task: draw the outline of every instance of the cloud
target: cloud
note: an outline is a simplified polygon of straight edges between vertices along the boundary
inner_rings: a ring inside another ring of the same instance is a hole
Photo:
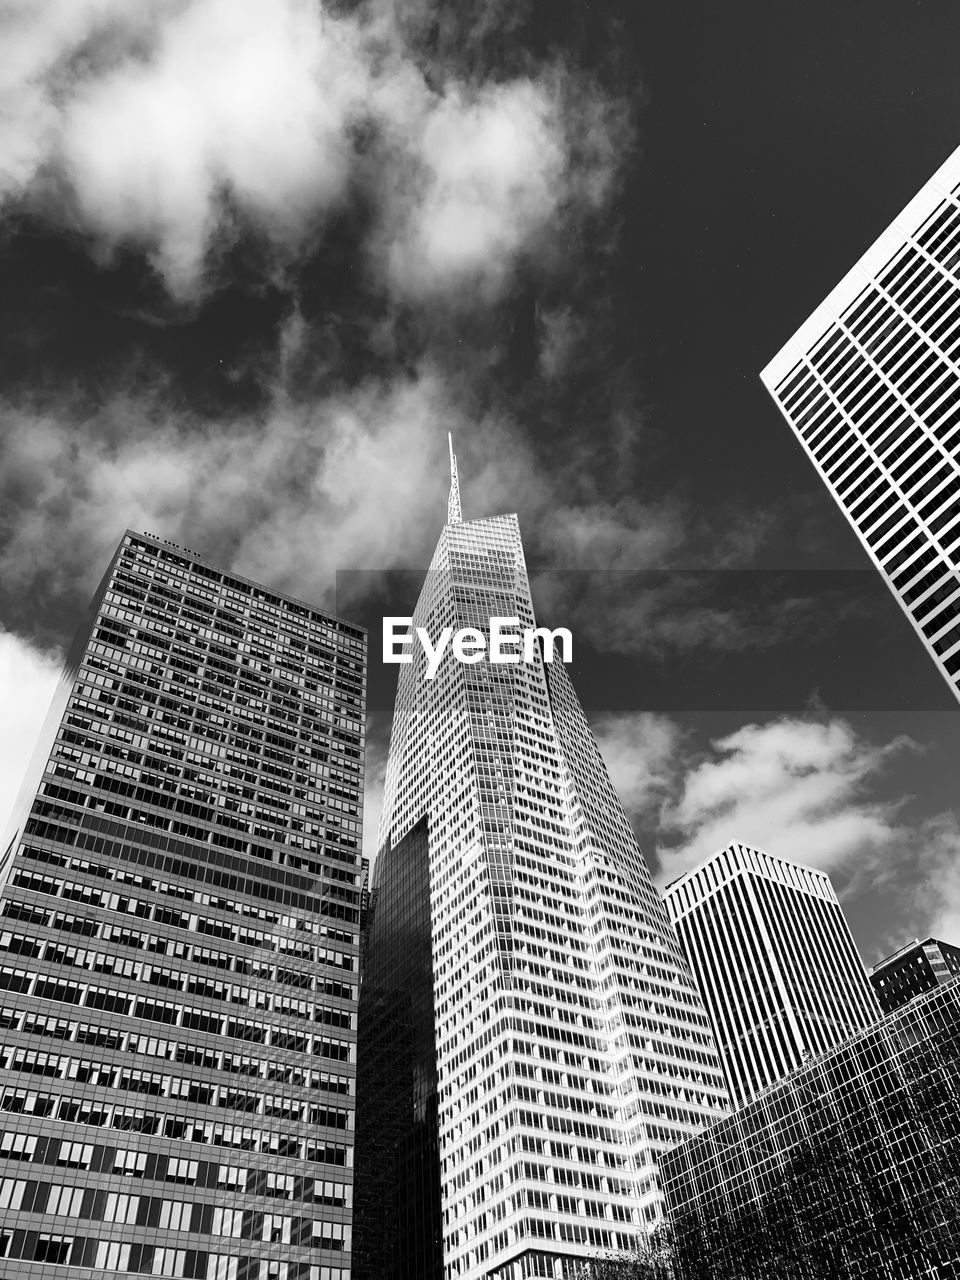
[[[39,650],[0,628],[0,755],[0,837],[5,830],[36,739],[57,683],[62,659],[59,653]]]
[[[851,877],[876,878],[884,874],[883,859],[891,847],[917,847],[918,839],[901,820],[907,797],[891,791],[888,776],[900,760],[920,748],[904,735],[879,744],[858,735],[850,723],[840,717],[782,717],[762,723],[749,723],[701,746],[675,721],[666,716],[636,713],[602,719],[597,726],[598,741],[628,814],[643,831],[656,833],[652,853],[663,881],[670,881],[735,840],[762,847],[777,856]]]
[[[458,419],[439,382],[426,374],[380,386],[372,384],[313,405],[293,405],[277,398],[266,414],[209,422],[175,411],[162,399],[118,397],[78,422],[69,411],[40,413],[11,409],[0,447],[0,509],[5,509],[0,547],[0,573],[12,596],[63,596],[78,601],[92,588],[126,526],[157,532],[252,577],[321,602],[332,591],[338,568],[381,568],[424,561],[445,508],[444,426]]]
[[[923,824],[918,835],[915,868],[916,877],[909,904],[911,917],[919,937],[934,937],[960,946],[960,817],[955,811],[937,815]]]
[[[471,90],[452,84],[445,93],[426,103],[406,121],[407,165],[397,165],[388,204],[388,219],[382,230],[387,272],[394,287],[408,297],[427,299],[450,286],[474,285],[482,296],[494,296],[502,290],[508,272],[521,253],[533,251],[537,239],[582,175],[569,173],[569,155],[560,98],[546,83],[521,80]]]
[[[101,74],[78,82],[63,115],[59,146],[63,171],[73,190],[81,220],[114,244],[128,238],[154,246],[154,262],[174,294],[190,293],[201,273],[208,244],[229,234],[229,201],[233,201],[285,258],[300,251],[317,220],[343,200],[351,172],[350,126],[363,115],[369,80],[358,29],[351,23],[321,16],[318,6],[303,0],[203,0],[169,9],[155,28],[149,55],[123,58]]]
[[[591,725],[612,782],[627,812],[635,818],[646,817],[661,805],[674,785],[678,763],[683,754],[685,735],[678,724],[667,716],[642,712],[633,714],[609,715],[598,718]]]
[[[872,862],[891,846],[899,834],[898,804],[876,798],[875,787],[890,762],[916,745],[902,736],[879,747],[860,738],[848,722],[838,719],[820,721],[785,718],[761,724],[749,724],[711,743],[709,751],[689,768],[675,796],[665,804],[661,817],[663,834],[660,855],[673,878],[734,840],[760,846],[775,855],[829,871],[858,858]]]
[[[599,719],[593,728],[615,786],[640,835],[659,884],[668,883],[735,841],[764,849],[773,855],[824,870],[853,915],[865,943],[877,958],[896,949],[912,936],[960,940],[960,814],[952,810],[908,817],[912,798],[898,779],[898,769],[922,748],[905,735],[873,743],[840,717],[773,719],[762,724],[751,723],[702,745],[670,717],[643,712]]]
[[[92,234],[103,253],[125,244],[141,247],[175,298],[190,299],[210,284],[211,257],[231,246],[243,229],[252,229],[271,247],[274,273],[311,252],[331,215],[358,199],[371,211],[370,269],[398,293],[419,301],[471,285],[475,302],[500,292],[513,266],[557,215],[573,220],[605,203],[629,134],[625,110],[585,78],[556,65],[541,64],[533,75],[471,84],[407,45],[395,16],[384,6],[335,11],[313,0],[144,0],[133,7],[116,0],[37,0],[9,7],[3,18],[6,69],[0,78],[0,201],[24,201],[57,223],[73,224]]]
[[[370,860],[371,873],[378,849],[378,838],[389,746],[389,722],[370,713],[367,720],[365,744],[365,776],[363,810],[363,830],[362,847],[364,856]]]

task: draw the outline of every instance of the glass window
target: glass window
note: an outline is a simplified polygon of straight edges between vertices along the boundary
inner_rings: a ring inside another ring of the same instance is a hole
[[[79,1216],[83,1197],[83,1187],[53,1186],[50,1192],[45,1211],[50,1214],[69,1216]]]

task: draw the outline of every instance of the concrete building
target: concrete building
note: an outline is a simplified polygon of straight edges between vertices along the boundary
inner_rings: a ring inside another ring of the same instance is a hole
[[[832,1277],[860,1280],[951,1280],[960,1273],[960,982],[954,980],[927,993],[800,1067],[730,1116],[683,1143],[662,1158],[661,1170],[673,1228],[676,1280],[757,1280]]]
[[[953,153],[763,370],[761,377],[826,486],[853,527],[870,558],[894,594],[954,695],[960,699],[960,346],[960,149]]]
[[[371,900],[371,922],[360,1009],[361,1068],[358,1082],[357,1277],[554,1278],[573,1276],[586,1259],[623,1250],[663,1214],[656,1164],[662,1152],[724,1111],[728,1100],[708,1020],[684,957],[559,656],[542,634],[528,658],[497,663],[484,653],[461,662],[448,650],[432,679],[418,644],[400,670]],[[522,630],[536,627],[517,521],[511,514],[463,522],[454,461],[448,516],[412,619],[435,643],[441,628],[474,628],[488,643],[492,618],[509,618]]]
[[[960,948],[936,939],[928,939],[922,942],[914,941],[878,963],[870,970],[870,981],[884,1012],[890,1012],[906,1003],[920,993],[928,991],[960,975]]]
[[[738,1106],[798,1066],[807,1056],[821,1052],[878,1019],[880,1010],[831,883],[824,873],[780,859],[736,842],[667,887],[665,901],[709,1013],[731,1096]]]
[[[360,879],[360,812],[364,747],[365,635],[357,628],[213,567],[198,556],[154,537],[126,533],[71,651],[6,853],[0,886],[0,1278],[89,1277],[90,1270],[223,1280],[349,1280]]]

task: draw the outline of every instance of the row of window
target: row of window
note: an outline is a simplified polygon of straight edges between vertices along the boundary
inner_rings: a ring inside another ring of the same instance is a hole
[[[0,1257],[54,1266],[89,1267],[101,1271],[174,1277],[180,1280],[349,1280],[350,1271],[336,1266],[288,1259],[262,1259],[147,1244],[134,1244],[19,1229],[0,1231]],[[336,1235],[332,1225],[327,1225],[324,1234],[315,1238],[318,1247],[333,1251],[342,1251],[349,1246],[342,1236]]]
[[[1,914],[5,918],[53,928],[74,934],[153,953],[189,957],[195,964],[227,969],[249,976],[258,976],[261,968],[256,959],[199,946],[190,947],[174,936],[138,932],[125,924],[115,924],[95,916],[59,910],[50,910],[39,904],[8,897],[4,900]],[[216,919],[191,916],[187,926],[194,931],[228,937],[246,947],[272,951],[296,959],[353,971],[357,966],[357,957],[331,948],[311,945],[301,937],[288,937],[276,932],[237,930]],[[149,918],[152,904],[130,899],[126,910],[141,918]],[[355,936],[317,924],[313,931],[323,933],[345,942],[356,941]],[[165,904],[157,904],[153,907],[155,922],[166,925],[176,924],[164,916]]]
[[[39,1094],[29,1090],[6,1087],[0,1097],[0,1109],[12,1114],[30,1115],[42,1118],[53,1117],[66,1122],[169,1138],[173,1140],[227,1147],[335,1167],[348,1167],[351,1161],[352,1147],[342,1143],[312,1139],[304,1140],[301,1132],[294,1134],[265,1129],[262,1123],[256,1127],[185,1118],[182,1110],[173,1116],[137,1108],[98,1104],[94,1102]],[[38,1139],[34,1136],[18,1131],[0,1135],[0,1156],[30,1160]],[[34,1144],[22,1155],[17,1155],[16,1140]]]
[[[98,840],[92,833],[60,825],[33,815],[26,824],[25,834],[35,839],[83,849],[101,847],[103,854],[146,866],[231,891],[323,917],[356,922],[359,913],[338,901],[320,899],[277,887],[269,881],[270,868],[248,868],[254,875],[241,876],[219,871],[207,861],[178,859],[156,853],[149,848],[124,846],[121,842]],[[32,844],[21,847],[22,858],[75,870],[88,876],[117,881],[153,892],[170,894],[184,900],[195,900],[233,914],[277,924],[282,918],[267,908],[232,898],[221,899],[188,888],[179,882],[156,881],[143,877],[136,881],[126,868],[73,857],[66,852],[41,849]],[[119,896],[82,883],[38,876],[25,869],[18,870],[19,881],[27,889],[146,917],[152,904]],[[214,936],[238,936],[230,924],[210,921],[205,929],[186,915],[180,927],[200,930]],[[331,897],[356,893],[332,884],[321,887]],[[43,809],[61,816],[55,806],[37,802],[34,812]],[[79,815],[63,810],[63,816],[73,820]]]
[[[307,972],[293,972],[272,966],[245,965],[248,976],[261,980],[252,985],[220,980],[208,970],[166,968],[151,962],[134,961],[114,953],[65,945],[63,938],[46,942],[41,938],[7,930],[0,932],[0,950],[33,959],[42,957],[44,972],[49,973],[49,965],[59,965],[117,976],[209,998],[262,1009],[282,1011],[298,1017],[313,1018],[317,1007],[305,1000],[290,1001],[289,989],[313,991],[320,995],[348,1001],[356,999],[356,988],[323,976],[313,977]],[[190,962],[188,951],[205,949],[173,945],[167,951],[182,962]],[[266,986],[267,982],[280,988],[279,994],[271,994]],[[208,965],[216,961],[199,961]],[[223,953],[210,952],[211,957]]]
[[[352,1113],[335,1107],[310,1105],[305,1099],[246,1091],[237,1088],[234,1082],[219,1085],[205,1081],[166,1075],[140,1067],[58,1055],[20,1047],[0,1046],[0,1067],[8,1071],[87,1084],[99,1088],[107,1088],[164,1098],[178,1098],[198,1106],[210,1106],[279,1118],[301,1120],[315,1126],[348,1129]],[[92,1099],[87,1095],[84,1101],[92,1103]]]
[[[132,535],[127,535],[118,563],[143,573],[149,565],[160,575],[167,575],[169,580],[180,582],[201,579],[209,592],[233,603],[236,608],[265,611],[268,605],[279,612],[266,614],[264,620],[273,627],[279,622],[294,634],[318,634],[324,639],[348,649],[361,649],[366,636],[363,630],[328,615],[321,614],[291,599],[274,595],[256,584],[243,581]]]
[[[0,1154],[11,1160],[36,1160],[47,1165],[127,1178],[166,1182],[241,1195],[299,1201],[343,1209],[352,1207],[352,1188],[349,1184],[243,1165],[214,1163],[134,1149],[104,1147],[81,1141],[61,1141],[54,1147],[49,1140],[44,1150],[39,1138],[18,1132],[0,1132]],[[54,1212],[43,1206],[48,1184],[9,1177],[0,1180],[0,1209],[12,1208],[40,1212]],[[84,1182],[71,1184],[84,1194],[83,1217],[105,1217],[105,1190]]]
[[[350,1227],[345,1224],[244,1207],[228,1207],[214,1203],[167,1199],[137,1194],[119,1193],[88,1187],[5,1178],[0,1180],[0,1209],[12,1214],[19,1213],[69,1217],[149,1229],[222,1236],[315,1248],[350,1249]]]
[[[344,1061],[349,1060],[351,1043],[310,1036],[305,1027],[303,1036],[292,1035],[285,1023],[269,1023],[169,1001],[144,999],[128,992],[120,992],[113,988],[90,985],[78,986],[7,966],[0,968],[0,988],[42,998],[204,1032],[265,1045],[269,1043]],[[354,1015],[317,1006],[313,1016],[315,1022],[340,1027],[352,1027]]]

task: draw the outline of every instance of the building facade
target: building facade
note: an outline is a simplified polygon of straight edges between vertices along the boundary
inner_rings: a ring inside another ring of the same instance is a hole
[[[914,941],[878,963],[870,971],[870,980],[884,1013],[899,1008],[917,995],[930,990],[960,975],[960,948],[936,939],[928,939],[922,942]]]
[[[733,1114],[669,1152],[662,1161],[662,1175],[673,1226],[676,1280],[812,1280],[818,1276],[862,1280],[950,1280],[960,1273],[960,982],[953,981],[926,994],[800,1068]]]
[[[798,1066],[807,1056],[822,1052],[878,1019],[880,1010],[831,883],[824,873],[780,859],[736,842],[666,888],[665,901],[711,1019],[732,1099],[739,1106]]]
[[[168,542],[127,532],[68,659],[0,878],[0,1278],[144,1274],[215,1280],[349,1280],[360,897],[360,811],[364,745],[365,635],[358,629],[219,570]]]
[[[764,369],[761,378],[955,695],[960,698],[960,323],[960,149],[953,154]]]
[[[360,1007],[361,1041],[381,1023],[393,1037],[384,1050],[396,1063],[394,1098],[378,1092],[371,1102],[397,1126],[396,1137],[369,1159],[358,1137],[357,1257],[369,1257],[378,1228],[375,1206],[388,1204],[404,1227],[370,1275],[490,1278],[571,1277],[584,1259],[624,1249],[663,1212],[656,1163],[661,1152],[726,1109],[726,1092],[706,1013],[560,658],[541,634],[530,662],[459,661],[448,651],[432,680],[418,646],[400,669],[371,902],[371,923]],[[511,619],[522,629],[536,627],[516,516],[461,521],[455,470],[448,516],[412,620],[435,640],[442,628],[474,628],[486,639],[494,617]],[[395,963],[405,936],[422,956],[416,967]],[[406,1162],[416,1164],[418,1182],[398,1192]],[[364,1132],[367,1091],[361,1062],[359,1132]]]

